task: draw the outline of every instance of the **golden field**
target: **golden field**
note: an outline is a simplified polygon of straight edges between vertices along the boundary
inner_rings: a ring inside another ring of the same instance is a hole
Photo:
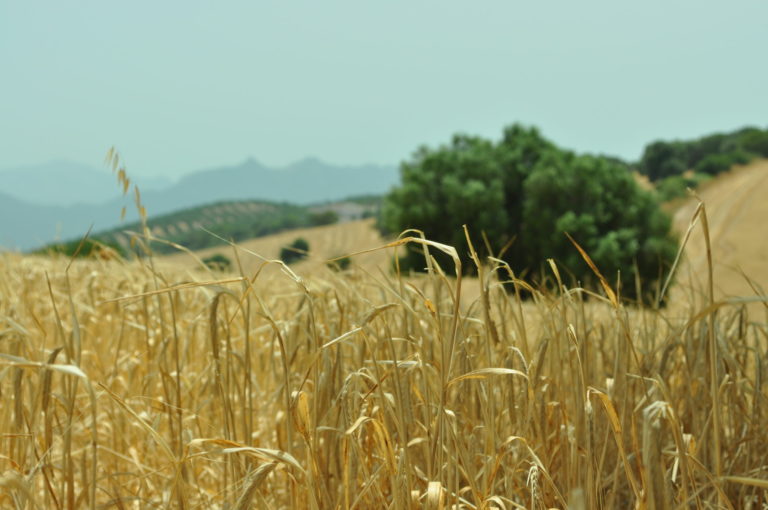
[[[354,256],[351,270],[334,273],[321,260],[383,244],[367,222],[361,222],[300,232],[313,246],[313,259],[288,268],[270,259],[296,232],[246,243],[237,251],[240,269],[231,274],[210,273],[187,254],[131,262],[0,255],[0,508],[188,509],[547,508],[765,508],[768,503],[768,416],[765,361],[768,344],[765,298],[755,289],[739,293],[753,298],[720,301],[740,288],[715,265],[717,295],[707,293],[708,266],[693,238],[669,306],[660,310],[631,308],[607,297],[565,287],[553,267],[554,291],[530,289],[503,268],[482,264],[478,278],[455,278],[453,267],[435,268],[429,276],[399,278],[388,270],[392,247]],[[737,218],[723,228],[717,203],[706,205],[716,260],[743,223]]]

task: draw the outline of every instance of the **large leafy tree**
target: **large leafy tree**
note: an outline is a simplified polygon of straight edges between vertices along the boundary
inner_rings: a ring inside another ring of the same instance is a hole
[[[688,161],[688,151],[686,145],[681,142],[675,142],[657,141],[650,144],[646,147],[640,162],[640,169],[645,174],[653,181],[674,175],[678,175],[684,172],[689,168]]]
[[[760,130],[762,129],[751,127],[753,128],[745,128],[739,132],[739,144],[741,149],[749,153],[755,154],[764,157],[768,157],[768,130]]]
[[[511,240],[513,244],[503,257],[516,272],[537,271],[548,258],[554,258],[582,283],[594,281],[592,273],[563,233],[568,231],[590,255],[607,278],[614,281],[620,272],[624,295],[635,295],[634,277],[636,272],[645,280],[658,280],[675,253],[676,244],[670,235],[670,222],[651,194],[640,189],[622,163],[602,157],[580,156],[560,149],[540,135],[537,129],[514,125],[505,130],[500,141],[494,143],[477,137],[455,136],[450,144],[435,149],[423,148],[401,167],[402,185],[387,196],[383,210],[383,225],[393,233],[414,227],[423,230],[428,238],[456,246],[462,256],[468,254],[461,225],[466,224],[474,234],[485,233],[495,254]],[[424,261],[412,253],[410,258],[415,268],[424,267]],[[465,261],[464,267],[471,270],[472,264]]]
[[[675,256],[676,244],[670,235],[670,219],[659,207],[653,196],[639,188],[632,177],[623,167],[604,158],[566,154],[562,157],[538,167],[524,183],[523,248],[529,257],[528,266],[534,266],[547,258],[554,258],[582,282],[594,281],[593,275],[583,259],[563,233],[568,232],[587,252],[606,278],[615,283],[619,277],[624,294],[636,295],[634,281],[636,272],[646,280],[658,280],[663,270]],[[643,291],[652,294],[654,289],[651,285]]]
[[[462,228],[462,224],[467,224],[477,231],[485,231],[491,238],[505,237],[510,227],[510,221],[504,211],[505,197],[501,166],[495,157],[493,144],[480,138],[456,134],[450,144],[434,150],[424,147],[418,150],[411,161],[401,164],[402,186],[393,190],[384,202],[382,215],[385,228],[392,232],[399,232],[408,228],[420,228],[429,239],[437,240],[463,249],[466,245]],[[414,268],[425,266],[423,258],[411,252],[408,256],[410,266]]]
[[[509,241],[513,242],[513,249],[507,253],[507,260],[517,269],[530,265],[531,259],[526,250],[521,248],[523,239],[530,237],[526,231],[524,213],[524,184],[531,174],[539,167],[548,167],[567,153],[559,149],[551,142],[543,137],[535,127],[527,128],[517,123],[506,128],[500,141],[496,144],[495,157],[501,166],[504,191],[504,201],[500,215],[505,217],[508,224],[507,230],[497,237],[493,237],[497,244],[493,248],[497,250]]]

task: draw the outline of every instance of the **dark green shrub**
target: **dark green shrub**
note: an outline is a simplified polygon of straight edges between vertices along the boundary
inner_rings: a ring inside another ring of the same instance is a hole
[[[335,271],[342,271],[346,270],[350,267],[351,263],[351,259],[348,257],[342,257],[334,260],[331,260],[326,263],[327,267]]]
[[[713,134],[688,142],[683,142],[686,148],[687,154],[687,160],[686,169],[695,168],[698,163],[709,155],[715,154],[727,151],[727,147],[731,142],[729,136],[724,134]]]
[[[701,160],[696,166],[695,171],[701,173],[711,175],[715,175],[730,170],[734,165],[747,163],[753,159],[753,155],[742,151],[727,152],[729,153],[712,154]]]
[[[308,242],[302,238],[296,238],[291,244],[282,248],[280,252],[280,259],[287,264],[290,264],[301,260],[307,257],[310,247]]]
[[[707,180],[711,180],[711,175],[696,173],[689,177],[684,175],[671,176],[661,180],[657,183],[656,188],[657,193],[660,200],[666,202],[678,198],[687,196],[687,188],[694,189]]]
[[[757,128],[751,128],[743,131],[740,136],[740,146],[744,151],[764,157],[768,157],[768,130],[761,130]]]
[[[227,257],[219,253],[217,253],[209,257],[203,259],[203,263],[209,268],[216,271],[226,271],[230,270],[231,266],[231,260]]]
[[[659,181],[656,187],[656,190],[661,201],[667,201],[686,196],[687,190],[689,186],[687,179],[681,175],[676,175],[667,177]]]
[[[650,144],[646,147],[640,162],[640,169],[650,180],[655,181],[669,176],[683,174],[688,168],[688,157],[687,148],[685,144],[681,142],[673,142],[657,141]]]
[[[687,170],[694,169],[699,172],[715,175],[729,169],[735,164],[744,164],[759,156],[768,157],[768,131],[753,127],[747,127],[728,133],[717,133],[686,141],[659,141],[649,144],[644,151],[639,167],[653,182],[670,176],[683,174]]]

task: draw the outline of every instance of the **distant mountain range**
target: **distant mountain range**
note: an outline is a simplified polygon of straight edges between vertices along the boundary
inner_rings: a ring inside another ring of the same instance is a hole
[[[125,221],[134,221],[138,218],[131,197],[120,196],[115,176],[108,172],[68,162],[54,162],[48,164],[0,171],[0,249],[29,250],[58,239],[67,239],[83,235],[92,224],[95,232],[120,225],[120,210],[125,205],[128,213]],[[396,167],[375,165],[341,166],[330,165],[314,158],[308,158],[282,168],[270,168],[251,158],[240,164],[190,173],[173,183],[159,179],[135,179],[141,192],[142,202],[151,217],[191,207],[227,200],[264,200],[305,205],[339,200],[349,196],[385,193],[400,180]]]
[[[68,161],[59,160],[37,165],[4,169],[0,169],[0,190],[4,193],[34,205],[57,206],[71,206],[83,204],[99,204],[120,196],[116,177],[106,168],[98,169],[90,166]],[[142,191],[166,188],[173,184],[169,178],[136,178],[136,182]]]

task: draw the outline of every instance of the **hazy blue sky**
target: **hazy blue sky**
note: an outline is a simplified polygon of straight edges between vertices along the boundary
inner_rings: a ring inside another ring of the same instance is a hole
[[[644,144],[654,138],[690,137],[749,124],[768,125],[768,1],[655,0],[651,1],[494,1],[358,0],[140,1],[0,1],[0,169],[62,158],[100,166],[105,150],[114,143],[126,159],[131,173],[175,176],[185,171],[238,162],[250,156],[277,166],[311,155],[336,163],[399,163],[421,144],[439,145],[457,130],[496,138],[504,125],[517,121],[538,125],[551,140],[574,149],[638,158]]]

